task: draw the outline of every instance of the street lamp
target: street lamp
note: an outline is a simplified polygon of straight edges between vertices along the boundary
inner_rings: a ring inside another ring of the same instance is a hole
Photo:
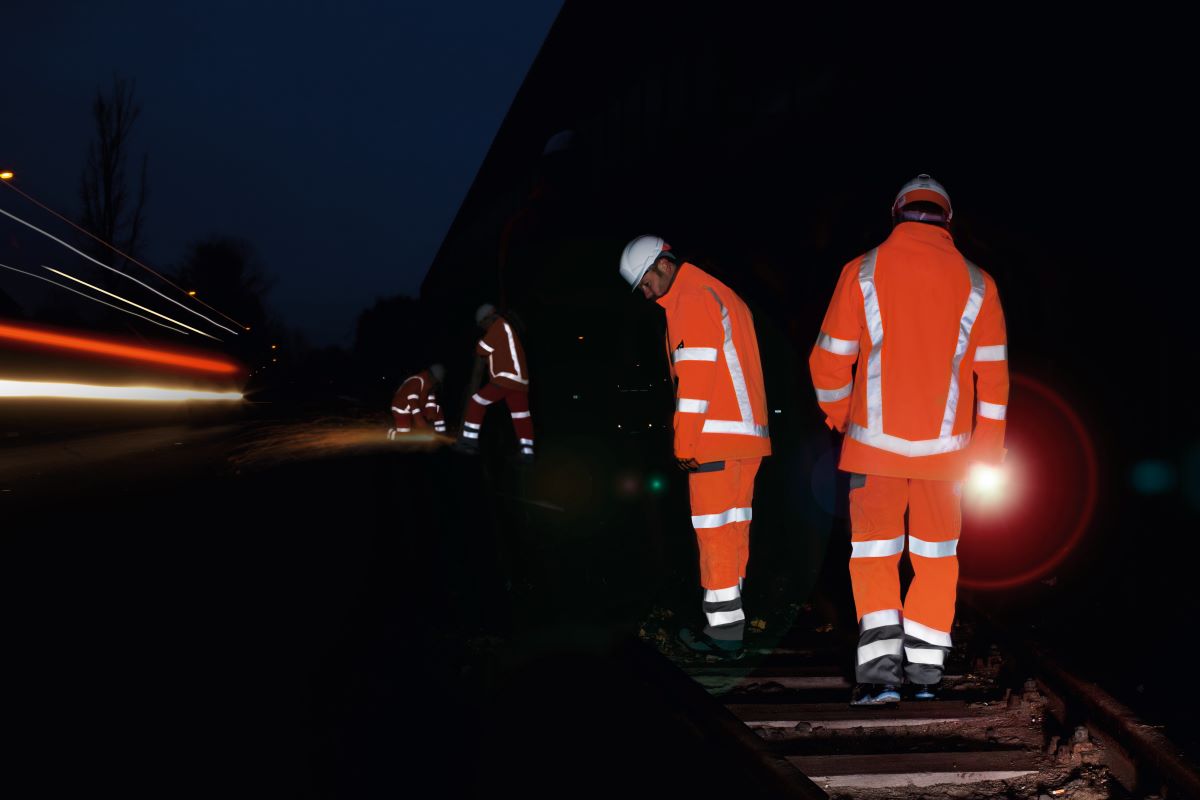
[[[13,171],[4,170],[6,171],[0,171],[0,180],[8,181],[13,179],[14,175]]]

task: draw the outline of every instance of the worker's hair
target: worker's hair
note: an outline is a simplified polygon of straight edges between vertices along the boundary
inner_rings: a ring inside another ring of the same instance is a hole
[[[921,200],[911,202],[898,209],[893,220],[893,224],[909,221],[921,222],[947,228],[949,224],[944,209],[936,203],[929,201]]]

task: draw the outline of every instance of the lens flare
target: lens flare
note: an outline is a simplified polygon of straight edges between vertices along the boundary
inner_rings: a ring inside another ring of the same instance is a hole
[[[128,345],[115,342],[41,330],[8,324],[0,324],[0,340],[5,339],[21,342],[151,363],[155,363],[221,374],[234,374],[238,368],[235,364],[217,359],[196,356],[139,346]]]
[[[239,401],[244,398],[240,392],[199,391],[147,386],[112,386],[66,383],[19,381],[0,379],[0,398],[45,398],[168,402],[191,400]]]

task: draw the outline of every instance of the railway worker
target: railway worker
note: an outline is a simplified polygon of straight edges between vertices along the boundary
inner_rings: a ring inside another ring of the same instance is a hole
[[[961,525],[961,486],[970,462],[998,464],[1003,460],[1006,408],[1009,390],[1005,322],[994,278],[961,256],[948,229],[953,212],[947,191],[925,173],[903,185],[892,206],[893,230],[883,243],[844,266],[809,361],[812,378],[828,426],[846,434],[838,467],[850,475],[851,553],[849,567],[860,632],[852,704],[898,703],[900,686],[906,676],[916,699],[932,699],[950,649],[958,570],[956,551]],[[905,545],[905,509],[908,513],[907,545],[915,576],[902,605],[897,565]]]
[[[522,463],[532,463],[534,456],[534,433],[529,404],[529,372],[522,343],[512,325],[490,304],[484,304],[476,311],[476,324],[486,332],[476,345],[477,363],[472,385],[477,386],[483,382],[483,368],[486,363],[488,383],[477,390],[469,400],[457,449],[469,453],[478,453],[479,438],[487,406],[502,400],[508,408],[518,441],[519,459]]]
[[[676,408],[674,416],[674,455],[680,468],[688,473],[691,519],[698,541],[705,627],[698,635],[684,627],[679,638],[693,651],[730,659],[741,656],[745,618],[741,595],[748,561],[754,480],[763,457],[771,453],[767,416],[767,406],[759,352],[752,316],[744,302],[726,285],[688,262],[679,263],[673,250],[658,236],[640,236],[626,245],[620,261],[620,274],[633,288],[665,309],[667,362],[676,386]]]
[[[436,433],[445,433],[446,429],[442,409],[436,398],[436,390],[444,381],[444,369],[441,364],[433,364],[427,369],[406,379],[395,393],[391,405],[394,427],[388,430],[388,438],[392,439],[409,433],[416,427],[423,427],[427,424],[432,425]]]

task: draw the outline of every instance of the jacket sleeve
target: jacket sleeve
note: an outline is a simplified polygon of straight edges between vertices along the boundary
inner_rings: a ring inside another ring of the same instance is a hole
[[[858,285],[857,260],[844,267],[822,325],[821,332],[809,358],[810,370],[819,405],[826,416],[826,425],[843,433],[848,422],[853,385],[853,368],[858,358],[860,342],[865,326],[862,291]]]
[[[713,397],[716,382],[718,357],[724,342],[724,331],[721,321],[721,310],[716,297],[707,291],[694,293],[680,303],[673,318],[668,319],[670,342],[675,345],[670,353],[673,370],[678,378],[676,408],[674,419],[674,448],[676,457],[682,459],[695,457],[703,424]]]
[[[971,459],[993,464],[1002,463],[1005,453],[1004,443],[1009,386],[1006,327],[998,292],[993,281],[988,279],[986,293],[976,325],[977,343],[973,356],[973,370],[977,380],[977,406],[976,425],[971,444]]]
[[[495,322],[485,333],[483,337],[477,342],[476,349],[476,355],[483,358],[487,358],[495,349],[494,343],[494,338],[493,334],[495,329]]]

